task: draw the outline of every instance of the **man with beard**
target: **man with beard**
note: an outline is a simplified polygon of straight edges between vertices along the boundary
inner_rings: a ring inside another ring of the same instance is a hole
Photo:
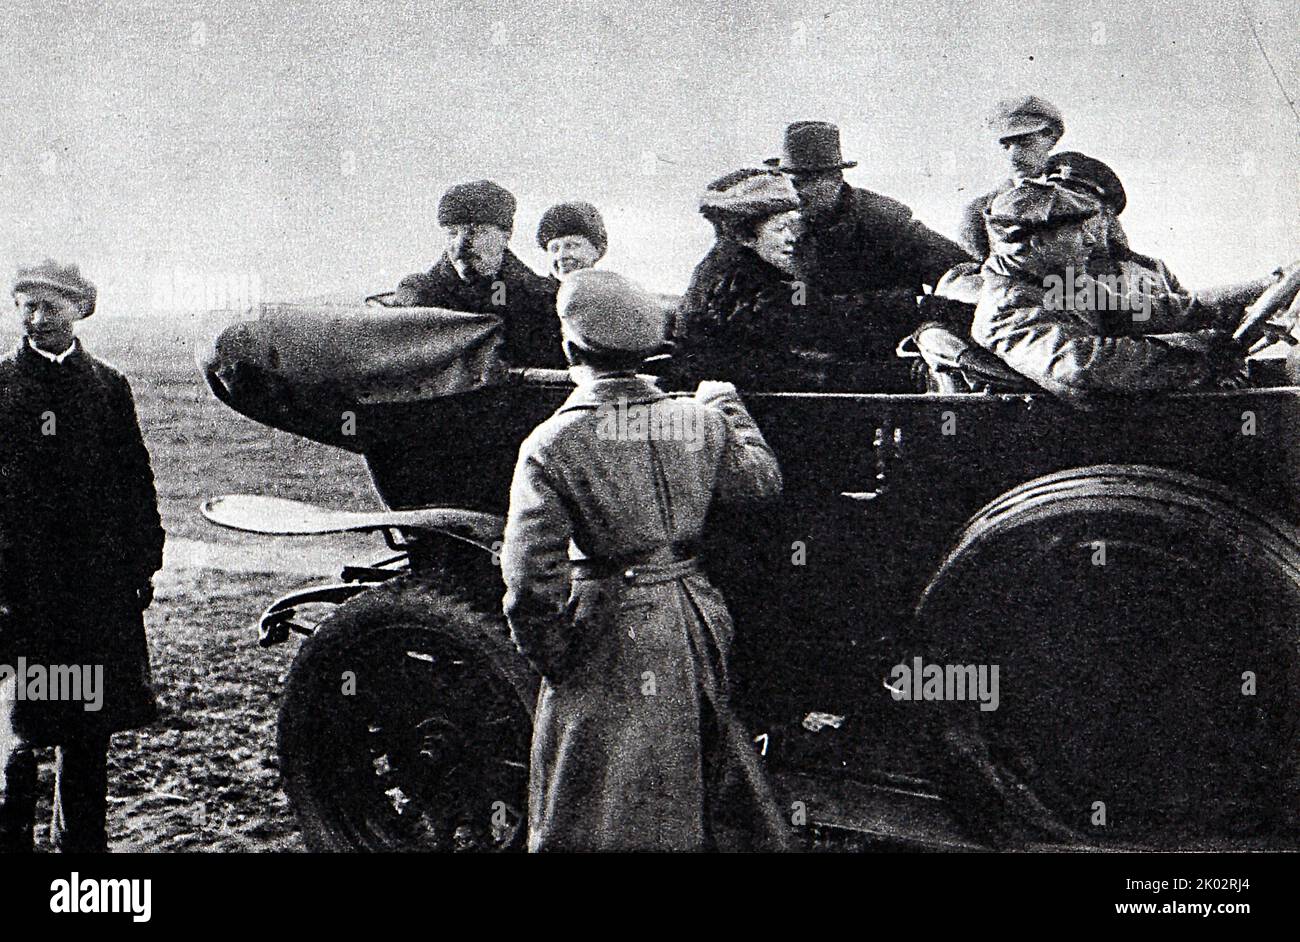
[[[909,368],[893,354],[899,340],[914,331],[919,321],[915,299],[923,293],[923,285],[935,285],[947,270],[970,258],[960,247],[917,221],[907,206],[886,196],[846,184],[842,172],[857,163],[843,160],[838,127],[826,122],[804,120],[786,128],[782,155],[765,163],[791,178],[801,199],[805,230],[799,246],[797,266],[829,316],[849,319],[857,349],[843,353],[867,367],[860,372],[860,385],[881,391],[908,391],[913,388]],[[843,333],[833,328],[828,335]]]
[[[446,249],[431,270],[406,277],[386,303],[393,306],[439,307],[458,311],[498,314],[504,322],[505,356],[513,365],[561,368],[565,366],[554,303],[555,284],[531,271],[507,246],[513,229],[516,200],[510,192],[492,181],[480,180],[451,186],[442,196],[436,216],[445,236]]]
[[[560,282],[573,272],[594,267],[607,251],[608,238],[603,219],[595,206],[586,202],[574,201],[557,204],[547,209],[541,218],[537,232],[537,242],[540,248],[547,253],[553,284],[557,289]]]

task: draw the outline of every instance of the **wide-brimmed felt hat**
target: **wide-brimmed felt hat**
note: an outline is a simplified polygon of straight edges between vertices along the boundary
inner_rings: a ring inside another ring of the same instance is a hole
[[[35,287],[44,287],[55,291],[81,305],[83,319],[94,313],[97,296],[97,290],[93,283],[84,277],[76,264],[61,264],[50,258],[37,264],[29,266],[20,266],[17,270],[12,289],[13,292],[25,291]]]
[[[785,173],[804,174],[846,169],[857,165],[857,161],[845,161],[842,154],[839,128],[832,123],[820,121],[801,121],[791,124],[785,129],[782,154],[764,161],[765,165]]]

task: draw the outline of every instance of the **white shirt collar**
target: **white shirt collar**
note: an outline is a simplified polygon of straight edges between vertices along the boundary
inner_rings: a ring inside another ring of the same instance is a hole
[[[57,364],[62,364],[77,348],[78,342],[75,336],[68,348],[59,354],[53,354],[41,349],[34,344],[30,338],[27,339],[28,346],[35,352],[46,359]]]

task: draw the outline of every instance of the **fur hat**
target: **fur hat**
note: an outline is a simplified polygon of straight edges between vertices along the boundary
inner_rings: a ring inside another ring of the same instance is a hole
[[[478,180],[454,185],[447,190],[440,199],[437,212],[437,221],[440,226],[477,223],[494,225],[508,232],[512,231],[517,199],[508,190],[489,180]]]
[[[94,313],[97,297],[97,291],[94,285],[81,274],[76,264],[61,265],[50,258],[37,264],[18,268],[12,288],[13,292],[25,291],[33,287],[45,287],[53,290],[81,305],[83,319]]]
[[[556,300],[563,338],[589,351],[651,355],[665,345],[668,327],[668,310],[650,293],[622,275],[607,270],[585,269],[573,273],[561,283]]]
[[[701,197],[699,211],[713,223],[727,223],[749,218],[759,218],[798,209],[801,204],[797,191],[788,177],[772,170],[754,168],[734,171],[710,183]]]
[[[565,236],[579,235],[588,239],[602,256],[607,248],[607,234],[601,215],[595,206],[588,202],[573,201],[556,204],[545,211],[540,220],[537,232],[537,240],[539,247],[545,250],[551,240]]]

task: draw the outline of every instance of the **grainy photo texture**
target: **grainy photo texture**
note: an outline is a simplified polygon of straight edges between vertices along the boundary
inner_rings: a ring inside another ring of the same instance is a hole
[[[12,305],[0,360],[0,849],[9,852],[588,852],[1205,851],[1300,850],[1300,22],[1287,0],[1024,2],[506,2],[12,2],[4,7],[0,242]],[[100,911],[108,897],[73,872],[51,892],[54,912]]]

